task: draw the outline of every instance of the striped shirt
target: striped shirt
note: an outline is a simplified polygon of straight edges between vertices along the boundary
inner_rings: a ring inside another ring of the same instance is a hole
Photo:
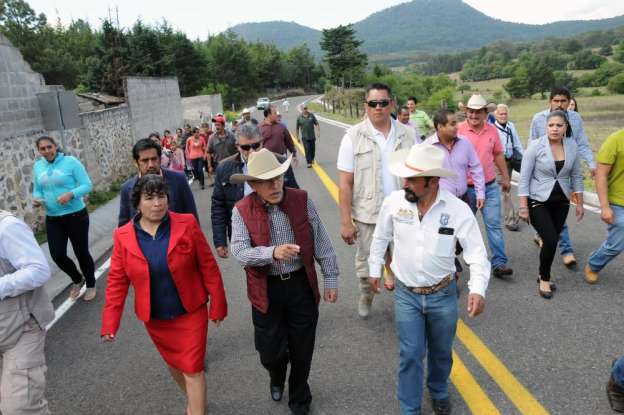
[[[298,256],[288,261],[278,261],[273,258],[274,249],[279,245],[296,243],[295,236],[286,213],[280,209],[278,205],[267,205],[270,227],[272,246],[252,246],[250,235],[241,215],[235,206],[232,212],[232,227],[231,250],[234,257],[244,266],[259,267],[269,265],[269,275],[278,275],[296,271],[303,266],[302,258]],[[337,281],[339,273],[336,255],[327,231],[323,225],[312,201],[308,197],[307,208],[308,219],[313,231],[314,245],[314,257],[319,264],[324,278],[324,289],[335,289],[338,285]]]

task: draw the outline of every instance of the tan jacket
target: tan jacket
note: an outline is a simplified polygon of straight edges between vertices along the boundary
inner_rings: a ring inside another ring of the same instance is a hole
[[[352,142],[354,161],[354,178],[352,202],[352,218],[357,221],[370,224],[375,224],[384,198],[382,178],[382,170],[381,149],[375,141],[372,123],[367,119],[350,128],[347,133]],[[402,124],[393,120],[396,137],[393,151],[412,147],[415,142],[415,133],[413,129],[407,128]],[[396,176],[397,186],[401,188],[401,179]]]

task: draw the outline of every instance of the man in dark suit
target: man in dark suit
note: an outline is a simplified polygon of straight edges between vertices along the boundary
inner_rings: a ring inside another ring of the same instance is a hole
[[[174,212],[179,213],[191,213],[199,220],[193,195],[184,174],[170,170],[161,168],[161,159],[162,151],[159,144],[149,139],[141,139],[133,147],[133,158],[138,170],[138,175],[134,176],[129,179],[122,185],[120,195],[120,208],[118,220],[118,226],[122,226],[133,218],[137,211],[132,207],[131,200],[132,190],[138,179],[140,177],[146,174],[157,174],[163,177],[169,188],[169,209]]]
[[[246,172],[247,161],[250,154],[262,148],[262,137],[259,127],[250,122],[245,122],[238,126],[235,137],[238,153],[222,160],[217,167],[212,198],[211,216],[214,245],[219,256],[223,258],[228,257],[228,240],[232,233],[231,222],[232,209],[237,202],[253,191],[247,182],[235,184],[230,183],[230,177],[234,174],[241,174]],[[299,188],[291,165],[284,175],[284,187]],[[280,155],[275,155],[281,164],[287,159]]]

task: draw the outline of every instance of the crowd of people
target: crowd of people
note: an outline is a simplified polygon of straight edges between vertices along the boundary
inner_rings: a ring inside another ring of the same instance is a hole
[[[368,318],[382,279],[385,289],[394,292],[395,325],[399,340],[398,399],[401,414],[421,414],[426,356],[426,383],[435,414],[451,414],[448,386],[458,314],[458,300],[464,264],[469,268],[467,307],[470,318],[483,312],[490,275],[503,279],[511,277],[503,230],[518,231],[523,220],[533,225],[540,251],[536,275],[538,296],[552,300],[556,286],[550,273],[558,244],[566,267],[577,264],[566,223],[572,205],[578,222],[584,217],[582,160],[594,177],[603,221],[608,224],[608,239],[591,254],[584,270],[586,283],[595,284],[605,266],[624,249],[624,129],[606,139],[594,159],[576,103],[567,88],[553,88],[547,109],[534,115],[526,150],[505,104],[490,104],[480,95],[473,95],[458,113],[445,108],[428,117],[414,96],[397,109],[390,86],[377,83],[366,88],[365,119],[347,130],[338,149],[340,235],[346,244],[355,246],[355,272],[359,282],[358,315]],[[227,301],[219,266],[203,233],[190,183],[196,180],[203,191],[206,174],[212,188],[211,219],[214,249],[220,258],[234,257],[244,268],[251,305],[255,347],[267,373],[269,398],[281,402],[288,379],[288,405],[293,414],[309,414],[312,395],[308,380],[312,364],[320,299],[333,304],[338,298],[339,261],[310,193],[299,188],[293,168],[297,166],[297,150],[293,137],[274,106],[267,107],[259,123],[247,108],[230,127],[222,114],[194,128],[189,125],[136,141],[131,154],[138,173],[123,183],[100,334],[105,343],[115,342],[129,286],[134,288],[135,312],[187,400],[186,415],[204,414],[206,406],[205,354],[209,321],[218,326],[228,315]],[[3,413],[49,413],[45,394],[44,330],[55,314],[42,286],[51,276],[44,255],[24,223],[4,210],[0,215],[0,315],[12,317],[0,329],[0,351],[3,361],[0,408]],[[90,301],[96,297],[94,263],[88,248],[89,216],[83,199],[93,188],[87,171],[78,159],[62,152],[52,137],[42,136],[34,143],[41,157],[33,167],[33,198],[35,206],[45,209],[48,243],[52,260],[71,278],[70,299]],[[316,116],[304,104],[294,129],[304,145],[307,167],[313,167],[320,128]],[[607,392],[613,410],[624,411],[624,357],[614,362]],[[19,393],[5,394],[5,387],[17,376],[25,376],[32,385]],[[518,172],[517,207],[511,192],[512,171]],[[489,256],[476,218],[480,210],[489,248]],[[71,242],[79,267],[67,255],[67,243]],[[16,365],[25,356],[37,363],[25,368]],[[324,287],[320,290],[315,261],[320,267]]]

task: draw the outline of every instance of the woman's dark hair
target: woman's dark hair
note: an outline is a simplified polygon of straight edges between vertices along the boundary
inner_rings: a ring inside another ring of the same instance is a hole
[[[138,179],[132,190],[131,201],[134,209],[138,209],[142,194],[153,195],[166,195],[168,199],[169,189],[162,176],[154,174],[147,174]]]
[[[559,110],[555,110],[555,111],[550,112],[547,117],[547,123],[551,118],[555,117],[559,117],[563,119],[566,125],[566,137],[571,137],[572,135],[572,130],[568,116],[566,112],[564,111]]]
[[[569,99],[571,100],[569,101],[574,101],[575,107],[576,108],[572,111],[574,111],[578,113],[579,112],[579,108],[577,99],[574,97],[573,97]]]
[[[38,149],[41,142],[44,141],[48,141],[52,143],[53,145],[57,147],[57,153],[62,153],[67,155],[58,145],[54,139],[52,137],[48,136],[40,136],[36,141],[36,148]]]
[[[137,141],[133,147],[132,152],[134,161],[138,161],[140,152],[151,149],[156,149],[159,159],[162,154],[162,150],[160,145],[152,139],[148,138],[144,138]]]
[[[191,130],[191,132],[193,135],[199,132],[200,132],[199,128],[195,127]]]

